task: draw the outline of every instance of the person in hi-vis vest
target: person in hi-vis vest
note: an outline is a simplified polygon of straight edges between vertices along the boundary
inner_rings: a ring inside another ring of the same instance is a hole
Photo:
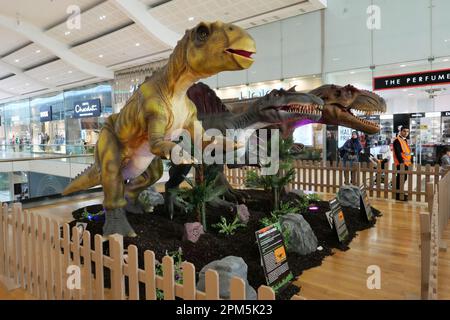
[[[410,146],[408,145],[407,138],[409,134],[409,129],[406,127],[402,127],[397,137],[394,141],[393,146],[394,163],[399,171],[400,169],[400,165],[403,163],[407,171],[412,164],[412,156]],[[401,175],[397,173],[396,179],[396,183],[397,189],[400,189]],[[396,199],[400,201],[400,194],[398,191],[396,194]],[[404,183],[407,179],[406,173],[404,176]],[[406,194],[403,200],[406,201],[408,200]]]

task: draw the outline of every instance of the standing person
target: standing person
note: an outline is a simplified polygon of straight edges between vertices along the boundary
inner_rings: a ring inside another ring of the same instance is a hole
[[[362,149],[362,147],[359,140],[358,133],[355,131],[352,132],[352,137],[346,141],[344,145],[341,148],[341,155],[343,159],[343,163],[345,167],[349,162],[350,168],[355,162],[359,162],[359,155]]]
[[[449,169],[450,169],[450,146],[447,146],[444,151],[446,151],[445,152],[441,159],[441,171],[444,172]]]
[[[393,145],[394,163],[399,171],[400,169],[400,165],[403,163],[407,171],[412,164],[412,159],[411,150],[407,140],[409,133],[409,129],[406,127],[402,127],[397,137],[394,141]],[[396,183],[398,191],[400,188],[401,180],[401,175],[398,173],[396,177]],[[396,200],[400,200],[400,193],[398,192],[396,194]],[[403,202],[409,200],[405,194]],[[406,173],[404,176],[404,183],[407,179]]]
[[[337,149],[337,141],[335,137],[332,132],[328,131],[327,134],[326,144],[327,154],[327,161],[333,162],[331,161],[337,161],[336,153]]]
[[[359,155],[362,150],[362,147],[359,140],[358,133],[355,131],[352,132],[352,138],[348,139],[340,149],[340,154],[342,158],[344,167],[348,164],[351,169],[353,164],[359,161]],[[350,170],[349,172],[345,171],[345,176],[346,184],[348,181],[348,172],[350,175],[350,183],[353,184],[354,182],[354,172]]]

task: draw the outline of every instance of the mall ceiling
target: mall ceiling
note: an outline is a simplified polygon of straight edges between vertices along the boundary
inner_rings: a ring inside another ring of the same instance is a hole
[[[128,67],[167,58],[176,42],[186,30],[202,20],[211,21],[220,20],[234,23],[244,28],[249,28],[324,8],[326,0],[272,0],[268,1],[254,0],[52,0],[0,0],[0,103],[11,100],[87,84],[113,78],[114,71]]]

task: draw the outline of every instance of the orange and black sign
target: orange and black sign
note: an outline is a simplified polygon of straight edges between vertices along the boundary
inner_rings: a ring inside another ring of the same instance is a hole
[[[256,231],[257,243],[260,251],[264,272],[266,279],[267,285],[271,286],[274,290],[278,290],[294,278],[288,266],[286,250],[283,237],[281,231],[281,225],[278,223]]]
[[[329,202],[331,210],[330,215],[331,219],[333,222],[333,226],[336,231],[338,238],[340,242],[344,242],[348,238],[349,234],[346,224],[344,214],[342,210],[341,206],[337,199],[334,199]]]

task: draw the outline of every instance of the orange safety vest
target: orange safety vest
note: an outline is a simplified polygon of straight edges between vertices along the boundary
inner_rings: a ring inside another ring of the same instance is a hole
[[[400,137],[395,138],[400,142],[401,147],[402,151],[401,155],[405,166],[411,166],[412,162],[411,161],[411,150],[406,140]],[[400,165],[399,159],[398,161],[395,151],[394,153],[394,164],[396,165]]]

